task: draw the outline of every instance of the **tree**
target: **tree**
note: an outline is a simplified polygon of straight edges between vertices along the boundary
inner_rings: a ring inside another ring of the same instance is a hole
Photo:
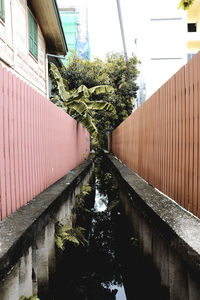
[[[50,76],[52,80],[53,87],[52,89],[53,95],[50,100],[60,107],[75,119],[83,124],[84,127],[88,130],[91,135],[94,147],[99,147],[98,132],[93,116],[95,111],[100,110],[111,111],[109,112],[115,113],[115,109],[112,104],[105,101],[91,101],[90,98],[93,95],[111,94],[114,91],[112,87],[108,85],[99,85],[88,89],[85,85],[81,85],[78,89],[68,90],[67,80],[63,79],[57,67],[52,63],[50,63]]]
[[[179,9],[182,8],[185,10],[188,10],[194,2],[196,0],[181,0],[179,4],[179,8],[178,6]]]
[[[116,127],[132,113],[134,102],[134,98],[136,98],[136,93],[138,88],[136,84],[136,80],[138,75],[137,65],[139,62],[135,56],[128,59],[128,69],[123,55],[115,53],[108,54],[104,62],[98,58],[94,59],[94,61],[86,61],[73,53],[70,58],[67,69],[63,68],[61,71],[62,75],[65,79],[69,90],[77,89],[80,85],[84,85],[88,88],[97,85],[111,85],[115,91],[111,94],[107,95],[92,95],[91,99],[96,102],[104,100],[111,104],[115,107],[116,113],[102,110],[94,113],[94,118],[96,121],[96,126],[100,134],[101,144],[104,145],[104,141],[105,133],[112,130]]]

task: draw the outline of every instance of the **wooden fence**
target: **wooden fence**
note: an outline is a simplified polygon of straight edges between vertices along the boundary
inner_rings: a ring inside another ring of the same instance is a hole
[[[0,219],[4,218],[26,203],[49,186],[82,162],[88,155],[90,151],[90,140],[88,132],[79,124],[73,119],[59,108],[14,75],[0,65]]]
[[[200,134],[200,52],[184,66],[157,91],[139,108],[126,120],[117,128],[113,132],[110,142],[113,154],[115,155],[132,170],[137,173],[152,185],[173,199],[196,216],[200,217],[200,153],[199,148]]]

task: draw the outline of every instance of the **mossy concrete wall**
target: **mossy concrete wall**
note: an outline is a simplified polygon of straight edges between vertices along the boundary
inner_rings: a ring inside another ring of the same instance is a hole
[[[38,295],[41,300],[46,299],[50,300],[51,296],[49,293],[49,284],[54,273],[56,260],[55,255],[55,242],[54,238],[56,221],[65,222],[70,220],[71,211],[76,201],[76,195],[80,193],[81,186],[90,181],[93,175],[93,163],[89,160],[80,165],[28,203],[0,223],[0,300],[17,300],[23,295],[28,297],[34,294]]]
[[[200,300],[200,220],[196,217],[181,207],[175,202],[155,189],[140,177],[125,166],[115,157],[107,153],[108,162],[110,169],[116,178],[119,186],[119,191],[126,218],[129,222],[131,230],[131,235],[139,242],[137,246],[142,254],[142,265],[145,260],[151,267],[147,281],[140,283],[140,290],[136,285],[137,276],[142,278],[142,274],[133,274],[140,271],[139,267],[137,271],[133,263],[132,271],[129,267],[129,274],[125,274],[128,283],[124,282],[128,300],[137,299],[143,300],[138,294],[136,297],[136,291],[146,296],[144,299],[150,299],[150,286],[154,284],[154,278],[159,282],[158,290],[155,294],[154,300]],[[132,257],[128,256],[127,266],[131,264]],[[124,255],[129,256],[125,248]],[[147,275],[143,273],[143,279]],[[141,269],[145,272],[145,268]]]

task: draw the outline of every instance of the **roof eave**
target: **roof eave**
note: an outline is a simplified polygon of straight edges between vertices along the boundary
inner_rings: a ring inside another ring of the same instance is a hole
[[[37,19],[43,34],[47,45],[47,49],[48,53],[54,54],[57,55],[66,55],[66,54],[68,50],[66,41],[65,36],[63,30],[61,21],[57,5],[56,0],[31,0],[32,6],[33,7],[36,19]]]

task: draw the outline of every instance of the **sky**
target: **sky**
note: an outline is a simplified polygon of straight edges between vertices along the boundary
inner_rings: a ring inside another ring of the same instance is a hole
[[[140,72],[146,84],[146,94],[148,97],[176,72],[185,62],[183,58],[186,52],[186,45],[183,30],[186,18],[186,12],[184,16],[183,10],[178,10],[178,6],[179,0],[170,0],[166,1],[160,0],[120,0],[122,16],[124,28],[125,38],[128,56],[136,55],[141,62],[140,68]],[[111,52],[124,53],[121,35],[117,4],[117,0],[58,0],[70,6],[88,6],[88,24],[90,48],[91,59],[98,57],[104,60],[107,53]],[[156,60],[152,68],[152,57],[181,57],[177,63],[174,63],[174,60],[167,64],[162,65],[159,60],[159,66]],[[175,23],[170,22],[170,26],[167,21],[162,21],[158,27],[158,23],[151,20],[161,19],[167,20],[173,18]],[[177,19],[181,19],[180,26],[175,25]],[[152,69],[154,72],[154,76],[152,76]]]
[[[123,52],[123,47],[120,28],[117,5],[117,1],[115,0],[59,0],[70,6],[88,6],[88,21],[91,56],[94,57],[98,56],[102,59],[105,58],[106,53],[111,52]],[[149,28],[148,23],[150,16],[156,16],[157,12],[159,12],[159,17],[168,14],[168,10],[174,9],[176,15],[179,0],[167,0],[169,1],[155,0],[151,1],[147,0],[137,1],[139,0],[120,0],[121,9],[128,55],[131,56],[133,53],[138,55],[135,44],[135,39],[143,42],[144,40],[148,45],[151,34],[149,34],[148,29]],[[142,55],[142,51],[147,49],[141,48],[138,50]]]
[[[94,0],[66,0],[65,3],[74,6],[88,6],[88,20],[89,34],[91,53],[91,57],[98,57],[104,59],[106,54],[109,52],[123,52],[123,47],[120,28],[117,6],[116,0],[100,0],[102,1]],[[138,13],[135,12],[136,6],[137,1],[125,0],[120,0],[123,17],[124,29],[126,33],[126,38],[129,37],[126,41],[129,55],[131,55],[133,51],[133,47],[135,36],[136,28],[137,27],[133,25],[136,24],[139,17]],[[141,4],[137,4],[138,10]],[[131,34],[128,33],[131,31]]]

